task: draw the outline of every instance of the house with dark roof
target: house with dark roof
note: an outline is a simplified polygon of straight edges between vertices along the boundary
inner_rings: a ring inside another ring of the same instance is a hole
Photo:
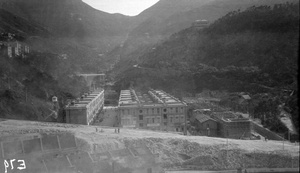
[[[202,111],[196,110],[193,112],[194,120],[194,125],[196,126],[196,130],[198,133],[199,134],[205,136],[214,136],[214,137],[218,136],[218,126],[217,121],[210,116],[209,115],[209,111],[205,109],[205,110]]]

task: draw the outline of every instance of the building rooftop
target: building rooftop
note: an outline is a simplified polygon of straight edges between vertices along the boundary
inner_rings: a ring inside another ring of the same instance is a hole
[[[119,106],[138,106],[139,103],[136,95],[134,90],[122,90],[120,94],[119,101]]]
[[[183,102],[176,98],[165,92],[160,90],[156,90],[150,89],[147,94],[140,91],[130,90],[122,90],[120,94],[119,101],[119,106],[162,106],[163,104],[172,105],[185,105]]]
[[[209,116],[204,114],[198,114],[194,117],[201,123],[205,122],[209,120],[215,121],[217,120],[215,120]]]
[[[151,89],[149,92],[150,95],[156,100],[161,103],[167,104],[170,105],[184,105],[186,104],[173,96],[161,90],[155,90]]]
[[[227,112],[213,112],[212,115],[213,118],[221,120],[221,121],[230,123],[231,122],[235,122],[250,121],[248,118],[244,118],[239,116],[241,115],[230,111],[225,111]]]
[[[102,89],[94,91],[93,92],[85,96],[85,94],[83,97],[73,104],[70,104],[70,105],[65,108],[67,109],[83,109],[87,108],[87,107],[93,99],[99,95],[103,92],[105,91]]]

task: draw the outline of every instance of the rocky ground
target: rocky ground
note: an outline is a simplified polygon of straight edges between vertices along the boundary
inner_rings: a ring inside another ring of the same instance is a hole
[[[239,167],[256,168],[260,168],[264,167],[271,168],[284,168],[299,167],[299,144],[280,141],[246,140],[236,140],[232,139],[216,138],[197,136],[184,136],[176,133],[158,132],[144,130],[122,129],[119,134],[115,133],[113,128],[106,128],[98,126],[73,125],[67,124],[49,123],[25,121],[9,120],[0,120],[0,139],[5,139],[4,137],[26,135],[32,133],[61,133],[66,132],[74,134],[77,140],[77,146],[82,150],[94,153],[98,153],[130,147],[133,147],[141,144],[145,145],[154,153],[158,156],[158,161],[164,169],[177,169],[188,168],[193,166],[197,169],[210,170],[235,169]],[[103,132],[99,131],[103,128]]]

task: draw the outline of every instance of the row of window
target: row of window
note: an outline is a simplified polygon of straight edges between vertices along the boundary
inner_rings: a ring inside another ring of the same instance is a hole
[[[184,116],[171,116],[173,115],[169,116],[169,119],[171,123],[176,122],[174,123],[179,122],[184,122]],[[154,124],[155,119],[154,117],[148,117],[146,118],[148,123],[151,121],[148,119],[152,119],[152,120]],[[144,120],[144,116],[143,115],[139,115],[139,119],[140,121]],[[167,114],[164,114],[163,117],[166,121],[168,118]],[[157,119],[159,120],[158,123],[160,122],[160,117],[156,117],[156,119]]]
[[[103,92],[102,94],[98,96],[94,99],[92,100],[90,104],[87,108],[87,115],[88,119],[89,119],[93,118],[89,116],[94,115],[99,111],[99,110],[102,106],[104,101]]]
[[[131,119],[122,119],[122,125],[134,125],[135,124],[133,120]]]
[[[160,112],[160,108],[150,108],[146,109],[140,109],[138,112],[138,113],[143,114],[143,113],[148,114],[159,114]],[[169,109],[169,113],[182,113],[184,112],[184,108],[182,107],[172,107],[168,108]],[[121,112],[122,115],[128,115],[136,113],[134,109],[122,109]],[[165,113],[167,112],[167,108],[165,108],[163,110],[164,114]]]

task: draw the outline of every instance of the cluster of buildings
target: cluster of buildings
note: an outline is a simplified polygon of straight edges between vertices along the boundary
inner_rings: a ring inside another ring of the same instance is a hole
[[[95,119],[97,115],[100,111],[102,111],[104,104],[104,91],[103,89],[99,89],[89,93],[86,93],[79,99],[70,103],[65,109],[65,119],[66,123],[79,124],[90,125]]]
[[[156,130],[162,130],[182,132],[185,130],[186,117],[187,111],[187,105],[183,102],[164,91],[151,89],[147,92],[136,91],[132,89],[128,90],[121,90],[117,110],[117,116],[116,125],[121,127],[149,129]],[[99,111],[102,111],[104,104],[104,90],[97,90],[91,93],[86,94],[77,101],[70,104],[65,108],[66,116],[66,123],[82,124],[89,125],[94,121]]]
[[[114,125],[119,127],[145,129],[166,131],[183,132],[187,135],[187,130],[194,135],[199,135],[217,137],[225,137],[239,139],[251,138],[252,123],[249,119],[230,111],[213,111],[210,109],[198,109],[191,111],[192,115],[188,117],[188,112],[189,108],[186,103],[161,90],[150,89],[146,91],[140,91],[132,89],[121,90],[118,102],[118,106],[114,108],[116,119]],[[102,89],[83,95],[78,101],[72,103],[65,108],[67,123],[91,125],[97,119],[97,115],[103,110],[104,104],[104,90]]]
[[[244,139],[249,138],[251,137],[252,125],[251,121],[247,118],[243,118],[242,116],[230,111],[220,112],[213,112],[209,109],[198,109],[193,111],[193,115],[191,119],[191,120],[196,128],[195,130],[197,135],[211,136],[216,137],[222,137],[238,139]]]
[[[147,92],[136,91],[132,89],[128,90],[122,90],[120,94],[119,102],[118,107],[119,108],[120,126],[124,127],[135,128],[149,129],[156,130],[165,130],[170,131],[185,132],[185,127],[187,111],[187,105],[183,102],[169,94],[161,90],[157,90],[151,89]]]
[[[17,57],[21,56],[19,57],[25,58],[26,56],[26,54],[30,53],[30,47],[26,44],[21,42],[15,41],[0,41],[0,50],[1,54],[10,58]]]

